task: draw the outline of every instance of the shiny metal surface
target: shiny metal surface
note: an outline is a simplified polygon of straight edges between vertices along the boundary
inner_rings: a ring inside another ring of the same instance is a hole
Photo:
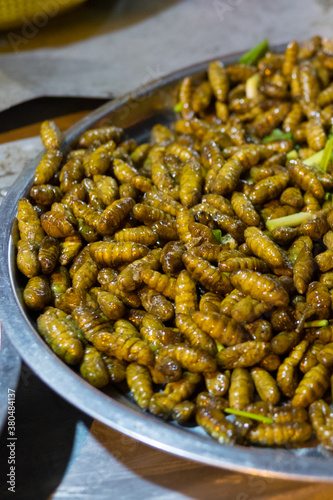
[[[15,391],[18,384],[21,367],[21,361],[17,353],[2,328],[0,332],[0,435],[5,426],[7,416],[8,400],[8,390]],[[2,292],[1,295],[3,297]]]
[[[114,387],[104,393],[92,387],[79,376],[76,371],[70,368],[57,358],[39,336],[22,303],[22,288],[19,276],[15,268],[15,248],[13,242],[15,238],[15,226],[12,222],[15,218],[18,199],[27,194],[39,157],[20,176],[8,193],[0,208],[0,215],[3,222],[3,230],[0,237],[0,250],[3,257],[0,262],[0,273],[4,287],[0,308],[1,318],[12,342],[24,360],[41,379],[60,395],[88,414],[111,427],[157,448],[210,465],[244,472],[284,478],[313,481],[333,481],[332,467],[333,463],[333,456],[317,447],[302,449],[265,449],[220,445],[208,437],[202,429],[181,427],[158,419],[138,409],[128,396]],[[105,105],[68,130],[63,145],[65,151],[86,128],[111,123],[126,128],[128,134],[140,141],[146,138],[151,127],[156,123],[167,123],[172,119],[173,93],[178,81],[186,75],[192,74],[194,78],[200,78],[208,63],[203,63],[178,72],[122,98]],[[237,59],[235,55],[222,59],[227,63]]]

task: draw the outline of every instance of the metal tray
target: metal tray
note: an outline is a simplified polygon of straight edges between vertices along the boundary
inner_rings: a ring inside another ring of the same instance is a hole
[[[20,176],[8,193],[0,208],[0,217],[3,223],[0,239],[0,249],[2,257],[0,264],[0,276],[3,283],[0,310],[4,326],[12,342],[24,360],[30,367],[46,384],[71,403],[98,420],[115,429],[141,441],[165,451],[210,465],[255,474],[308,481],[333,481],[333,455],[318,447],[291,449],[269,449],[249,447],[220,445],[205,434],[200,427],[183,427],[165,422],[149,414],[142,412],[125,393],[114,387],[105,393],[94,388],[81,378],[76,371],[63,363],[48,347],[40,337],[31,318],[27,313],[22,301],[22,285],[15,264],[15,222],[17,200],[28,193],[40,155]],[[111,123],[126,129],[129,136],[134,137],[139,141],[146,141],[150,128],[156,123],[169,123],[173,118],[174,92],[179,81],[186,75],[192,75],[194,79],[201,80],[210,61],[184,69],[107,104],[92,113],[68,130],[61,149],[65,152],[87,128],[106,125]],[[239,53],[221,59],[227,64],[239,59]],[[283,50],[285,46],[279,46],[274,50]]]

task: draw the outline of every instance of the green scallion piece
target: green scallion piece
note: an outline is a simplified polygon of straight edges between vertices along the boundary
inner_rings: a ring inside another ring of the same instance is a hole
[[[247,52],[239,59],[239,63],[244,64],[251,65],[255,65],[269,50],[269,44],[268,39],[264,39],[264,40],[251,49]]]
[[[287,160],[296,159],[298,159],[298,154],[296,149],[295,149],[291,150],[291,151],[287,153],[286,158],[287,156]]]
[[[218,352],[223,351],[221,350],[225,349],[224,345],[223,345],[217,341],[215,341]]]
[[[259,95],[259,89],[260,77],[259,73],[255,73],[255,74],[246,80],[246,85],[245,90],[246,94],[246,98],[251,99],[258,99]]]
[[[181,113],[182,109],[182,106],[181,102],[178,102],[174,107],[174,112],[177,113]]]
[[[303,161],[304,164],[310,167],[313,166],[317,165],[317,166],[321,164],[322,159],[324,151],[324,149],[323,149]]]
[[[253,413],[240,410],[233,409],[231,408],[225,408],[224,411],[225,413],[248,418],[269,424],[274,423],[274,419]]]
[[[218,244],[221,244],[222,233],[220,229],[211,229],[212,233],[216,240],[217,240]]]
[[[313,321],[305,322],[304,327],[307,328],[323,327],[328,325],[329,324],[328,320],[315,320]]]
[[[327,168],[331,160],[332,155],[333,139],[328,139],[326,142],[322,158],[320,164],[321,169],[325,172],[327,171]]]
[[[298,213],[279,218],[267,220],[266,224],[267,230],[271,231],[278,227],[296,227],[311,218],[314,214],[307,212],[300,212]]]
[[[291,133],[286,133],[282,131],[279,129],[274,129],[271,135],[267,136],[268,137],[263,138],[262,142],[264,143],[268,143],[274,141],[274,140],[285,139],[291,139],[293,138],[293,134]]]
[[[324,197],[325,201],[329,201],[332,200],[332,193],[326,192],[325,193]]]

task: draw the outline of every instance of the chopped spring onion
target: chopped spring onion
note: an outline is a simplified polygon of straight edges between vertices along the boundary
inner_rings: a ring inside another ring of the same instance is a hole
[[[174,112],[177,113],[181,113],[182,109],[182,106],[181,102],[178,102],[174,107]]]
[[[321,163],[322,159],[324,151],[325,150],[320,150],[320,151],[311,156],[303,161],[304,164],[310,167],[313,166],[322,164]]]
[[[221,244],[222,233],[220,229],[213,229],[211,230],[213,235],[219,244]]]
[[[286,158],[287,156],[287,160],[296,159],[298,159],[298,154],[296,150],[297,149],[295,149],[291,150],[291,151],[287,153]]]
[[[264,39],[264,40],[251,49],[247,52],[239,59],[239,63],[243,64],[254,65],[269,51],[269,44],[268,39]]]
[[[279,218],[271,219],[266,222],[266,228],[270,231],[278,227],[295,227],[305,222],[313,216],[313,214],[308,212],[300,212],[298,213]]]
[[[305,322],[304,327],[305,325],[305,328],[319,327],[323,327],[328,325],[329,324],[328,320],[315,320],[313,321]]]
[[[326,142],[322,158],[320,164],[321,169],[325,172],[326,172],[328,166],[331,160],[332,154],[333,141],[332,139],[328,139]]]
[[[262,139],[263,143],[267,143],[275,140],[284,139],[291,139],[293,138],[293,134],[291,133],[286,133],[282,131],[279,129],[274,129],[271,135],[264,138]]]
[[[222,345],[222,344],[217,341],[215,341],[218,352],[219,352],[224,349],[226,348]]]
[[[234,415],[248,418],[269,424],[274,423],[274,419],[253,413],[240,410],[238,410],[230,408],[226,408],[225,407],[224,412],[228,414],[234,414]]]
[[[245,90],[246,94],[246,98],[251,99],[258,99],[259,95],[259,91],[260,75],[257,73],[247,79],[246,84]]]
[[[332,200],[332,193],[326,192],[325,193],[324,197],[325,201],[329,201]]]

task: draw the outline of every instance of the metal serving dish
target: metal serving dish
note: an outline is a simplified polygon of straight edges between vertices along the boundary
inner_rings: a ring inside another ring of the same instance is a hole
[[[333,481],[333,455],[317,447],[292,449],[269,449],[249,447],[220,445],[205,434],[200,427],[181,427],[172,423],[168,423],[141,411],[126,393],[114,387],[106,393],[92,387],[73,369],[64,364],[49,348],[40,337],[35,328],[35,324],[25,309],[22,299],[22,287],[15,263],[15,223],[16,209],[19,198],[28,193],[40,155],[20,176],[8,193],[0,208],[0,217],[3,223],[0,239],[0,249],[2,257],[0,264],[0,276],[3,283],[0,310],[4,326],[12,342],[24,360],[37,375],[49,386],[68,401],[93,417],[111,427],[132,437],[163,450],[210,465],[254,474],[309,481]],[[108,103],[86,117],[67,132],[62,148],[65,152],[86,129],[111,123],[125,128],[130,136],[142,141],[147,139],[150,129],[156,123],[168,124],[174,118],[173,109],[174,101],[173,96],[177,85],[184,76],[191,75],[196,79],[201,79],[210,61],[184,69],[140,89],[124,97]],[[228,57],[220,58],[227,64],[239,59],[239,53]],[[275,50],[284,50],[283,45]]]

